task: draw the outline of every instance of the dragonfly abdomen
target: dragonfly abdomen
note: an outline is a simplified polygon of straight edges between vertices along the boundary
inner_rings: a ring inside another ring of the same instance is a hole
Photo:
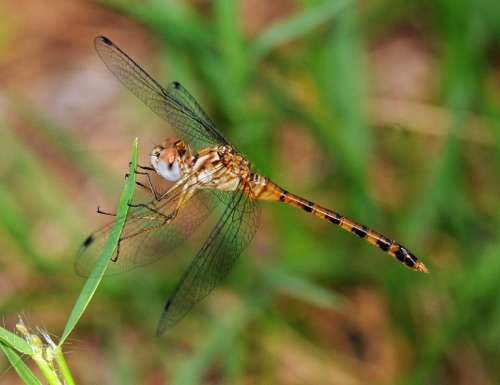
[[[253,191],[255,199],[283,202],[317,216],[330,222],[350,232],[374,245],[412,270],[428,273],[428,270],[420,260],[406,248],[389,238],[373,230],[366,226],[356,222],[339,213],[323,207],[305,199],[297,196],[283,189],[268,179],[259,175],[253,174],[251,179],[253,183]]]

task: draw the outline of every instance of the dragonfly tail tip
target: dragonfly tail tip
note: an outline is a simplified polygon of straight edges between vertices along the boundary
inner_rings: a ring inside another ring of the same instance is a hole
[[[426,274],[430,274],[430,272],[428,268],[420,261],[419,260],[414,268],[414,270],[422,272]]]

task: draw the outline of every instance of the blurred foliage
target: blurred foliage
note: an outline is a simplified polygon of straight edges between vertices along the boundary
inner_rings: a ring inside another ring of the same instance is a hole
[[[104,281],[74,333],[68,361],[78,379],[87,384],[304,383],[492,384],[499,381],[500,293],[496,280],[500,273],[500,97],[499,88],[500,4],[497,0],[465,1],[285,1],[267,22],[253,25],[267,2],[198,1],[194,2],[146,0],[129,2],[109,1],[100,3],[137,22],[152,34],[163,69],[152,70],[118,37],[108,36],[161,83],[178,80],[193,94],[225,136],[253,162],[255,168],[288,190],[358,220],[408,246],[431,270],[429,277],[407,270],[370,245],[303,212],[278,204],[262,203],[261,230],[222,284],[163,339],[154,338],[155,326],[169,292],[204,240],[196,235],[175,258],[138,271]],[[2,142],[0,196],[0,263],[1,311],[7,326],[17,321],[17,314],[27,312],[28,322],[60,334],[83,282],[72,272],[72,256],[98,220],[86,208],[117,200],[127,167],[125,155],[122,174],[110,170],[110,154],[99,154],[78,127],[69,127],[21,94],[9,91],[9,118],[1,122]],[[389,81],[392,70],[415,63],[403,57],[414,53],[411,49],[389,58],[381,47],[396,36],[399,42],[416,41],[430,70],[423,96],[375,82],[376,65]],[[135,134],[144,145],[164,138],[143,128]],[[133,109],[141,101],[131,98],[118,101]],[[106,195],[107,202],[88,200]],[[146,119],[154,113],[136,112]]]

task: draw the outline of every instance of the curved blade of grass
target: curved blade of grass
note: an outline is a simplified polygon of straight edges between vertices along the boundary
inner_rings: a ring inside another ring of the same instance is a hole
[[[30,355],[32,354],[32,350],[30,346],[25,339],[9,331],[2,327],[0,327],[0,343],[4,343],[4,344],[13,348],[23,354]]]
[[[279,45],[302,37],[315,29],[320,25],[330,20],[349,4],[352,3],[351,0],[343,0],[334,2],[326,1],[318,5],[289,18],[285,20],[274,23],[254,40],[251,46],[252,52],[257,61],[266,55],[274,48]]]
[[[315,284],[304,276],[296,275],[277,268],[272,268],[267,270],[266,279],[270,285],[279,291],[319,307],[336,310],[343,306],[345,302],[341,295]]]
[[[114,224],[102,253],[94,269],[87,280],[76,302],[60,341],[58,345],[60,348],[77,323],[86,308],[97,288],[103,276],[107,266],[115,251],[126,221],[130,209],[129,204],[132,200],[135,184],[137,163],[138,143],[137,138],[134,142],[128,180],[121,197],[117,211]]]
[[[16,371],[25,384],[32,385],[43,385],[40,381],[24,362],[20,356],[14,351],[12,347],[3,342],[0,342],[0,348],[3,350],[12,366]]]

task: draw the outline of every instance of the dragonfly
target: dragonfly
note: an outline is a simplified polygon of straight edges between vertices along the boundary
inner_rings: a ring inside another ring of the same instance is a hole
[[[98,36],[94,42],[97,53],[116,78],[174,129],[176,137],[168,138],[152,149],[149,166],[139,166],[136,172],[145,179],[136,183],[154,198],[148,203],[131,205],[131,209],[117,248],[105,275],[116,275],[151,263],[170,254],[190,236],[218,206],[223,208],[220,217],[196,256],[183,274],[166,303],[157,330],[157,335],[161,335],[176,324],[224,278],[237,258],[252,240],[258,228],[260,215],[259,200],[282,202],[319,217],[369,242],[412,270],[428,273],[426,266],[405,247],[391,239],[343,215],[300,197],[280,187],[268,178],[252,171],[252,164],[221,134],[201,107],[180,83],[174,82],[164,88],[147,73],[129,56],[106,37]],[[76,273],[85,277],[90,275],[112,227],[112,223],[87,237],[77,255],[74,264]]]

